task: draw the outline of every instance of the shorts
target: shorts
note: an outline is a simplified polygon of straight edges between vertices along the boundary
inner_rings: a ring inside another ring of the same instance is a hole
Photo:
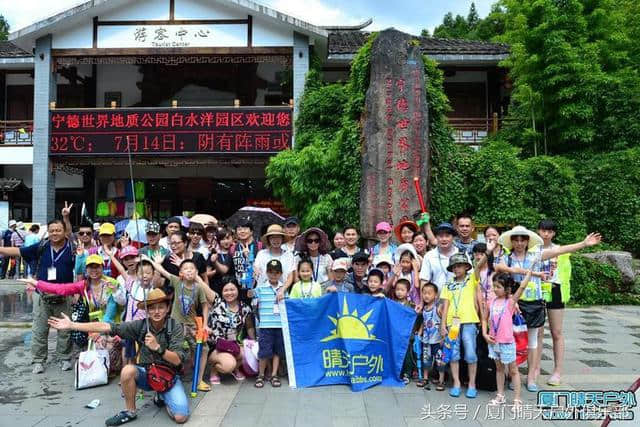
[[[187,349],[187,345],[190,351],[195,353],[197,343],[194,334],[197,328],[193,325],[188,325],[184,324],[184,329],[185,349]],[[205,341],[202,346],[202,353],[206,355],[209,353],[209,348],[207,342]]]
[[[511,343],[503,343],[489,344],[488,348],[489,350],[489,356],[490,358],[501,362],[502,364],[507,365],[516,361],[516,348],[515,341]]]
[[[461,327],[460,333],[458,337],[454,342],[452,347],[451,362],[458,362],[460,359],[460,351],[461,341],[464,346],[464,360],[469,364],[477,363],[476,344],[478,329],[476,323],[463,323]]]
[[[183,385],[179,376],[176,376],[175,382],[171,389],[163,393],[158,393],[162,398],[166,404],[170,412],[174,416],[189,416],[189,403]],[[147,373],[146,368],[136,365],[137,373],[135,380],[137,387],[146,391],[153,391],[147,381]]]
[[[551,301],[546,303],[547,309],[564,309],[565,305],[562,301],[561,285],[556,283],[552,283],[551,296]]]
[[[435,368],[439,372],[444,372],[446,365],[442,361],[442,344],[440,343],[431,344],[427,343],[422,343],[423,359],[423,369],[430,369]]]
[[[123,340],[124,354],[125,358],[131,359],[135,358],[137,354],[136,347],[136,342],[132,340],[128,339],[124,339],[126,340]]]
[[[284,357],[285,353],[283,336],[281,328],[259,328],[258,339],[259,346],[258,355],[258,359],[271,359],[274,355],[274,354],[282,358]]]

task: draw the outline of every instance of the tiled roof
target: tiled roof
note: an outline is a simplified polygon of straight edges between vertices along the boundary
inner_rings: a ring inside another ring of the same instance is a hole
[[[426,54],[492,54],[509,54],[509,46],[505,44],[457,39],[447,39],[428,37],[417,37],[420,42],[422,52]],[[369,36],[371,32],[355,31],[333,31],[329,33],[328,42],[328,54],[353,54],[363,45]]]
[[[0,58],[4,58],[27,57],[32,57],[33,55],[28,52],[23,50],[12,43],[8,41],[0,41]]]

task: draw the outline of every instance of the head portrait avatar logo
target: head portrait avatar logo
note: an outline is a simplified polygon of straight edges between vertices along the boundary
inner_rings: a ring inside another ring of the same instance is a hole
[[[371,334],[371,330],[374,328],[374,324],[366,324],[373,312],[373,308],[360,317],[356,308],[350,314],[346,296],[345,295],[342,314],[338,313],[336,317],[328,316],[331,322],[334,324],[335,328],[330,331],[330,335],[322,339],[321,342],[325,342],[337,339],[348,339],[371,340],[376,340],[375,335]]]

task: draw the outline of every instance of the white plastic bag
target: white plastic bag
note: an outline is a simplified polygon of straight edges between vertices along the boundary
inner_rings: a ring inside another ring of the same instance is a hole
[[[109,360],[109,354],[107,350],[96,350],[93,341],[89,340],[87,351],[81,352],[75,366],[75,388],[78,390],[108,384]]]
[[[259,347],[258,342],[250,339],[244,339],[243,342],[243,370],[247,376],[254,376],[258,374],[259,369],[258,351]]]

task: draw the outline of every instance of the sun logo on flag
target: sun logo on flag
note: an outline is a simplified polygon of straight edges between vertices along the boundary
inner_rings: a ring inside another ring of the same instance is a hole
[[[321,342],[325,342],[337,339],[351,339],[374,340],[377,338],[370,332],[375,325],[366,323],[374,310],[373,309],[361,316],[359,316],[356,308],[350,314],[346,296],[344,302],[342,314],[338,313],[336,317],[328,316],[331,321],[336,327],[329,332],[332,334],[322,339]]]

